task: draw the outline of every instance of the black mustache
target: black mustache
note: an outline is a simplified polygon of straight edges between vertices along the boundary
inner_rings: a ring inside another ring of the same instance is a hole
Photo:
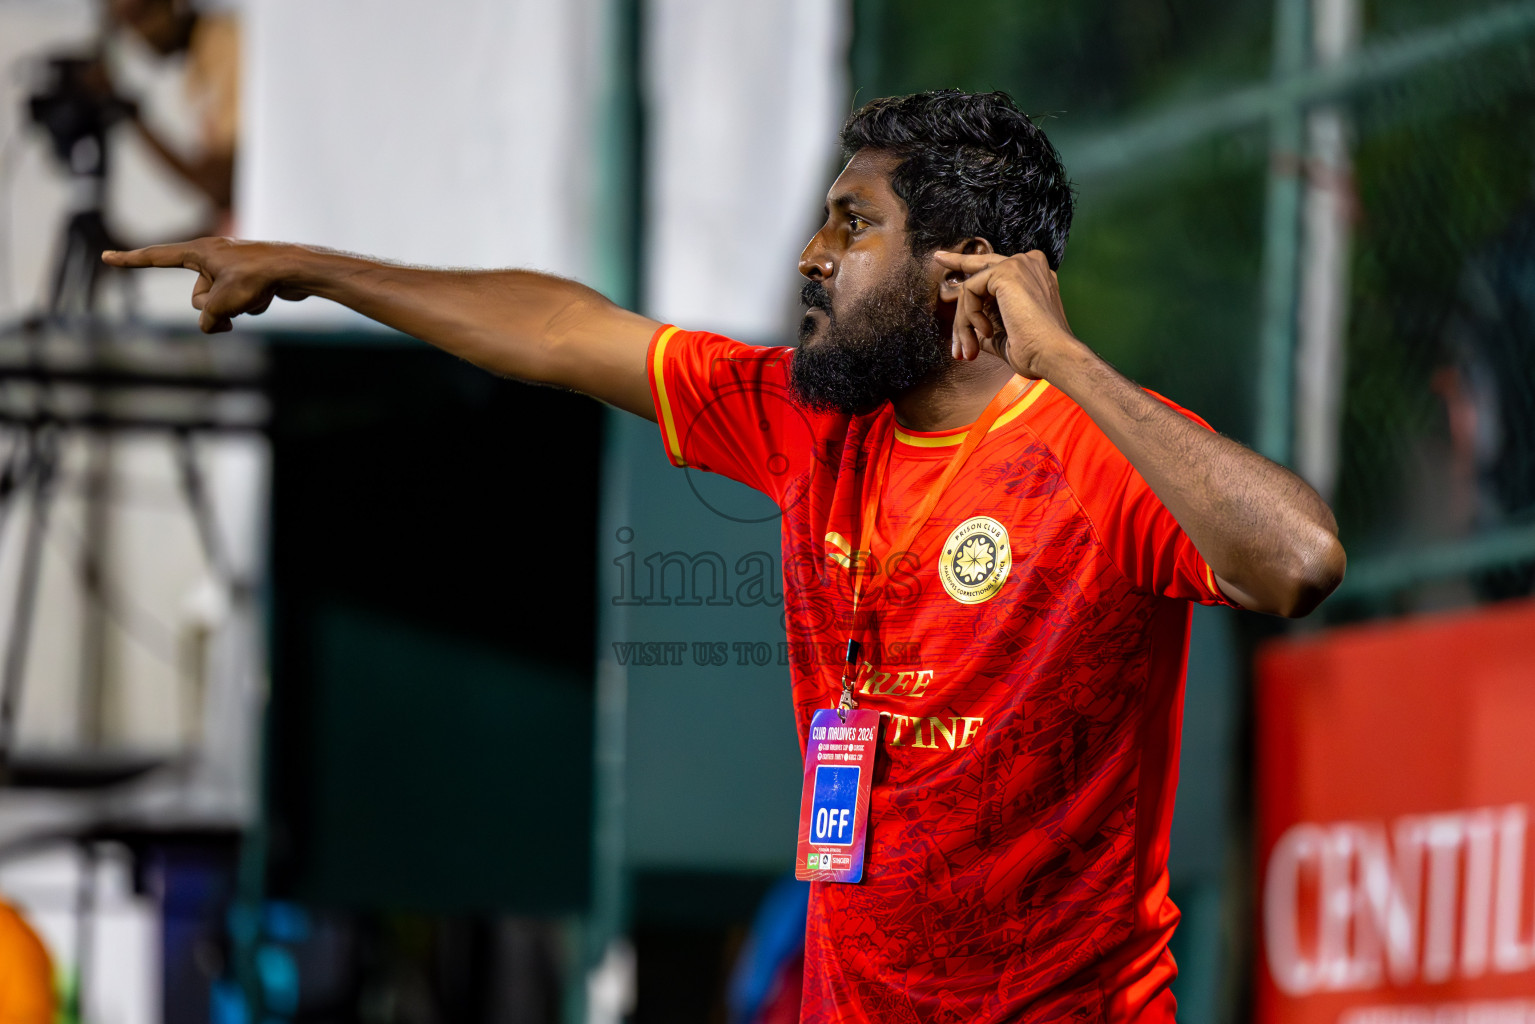
[[[831,309],[831,301],[829,295],[819,281],[808,280],[801,289],[800,298],[801,303],[809,309],[820,309],[829,313]]]

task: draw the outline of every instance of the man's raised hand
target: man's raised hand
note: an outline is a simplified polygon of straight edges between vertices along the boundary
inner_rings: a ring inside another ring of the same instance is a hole
[[[157,245],[125,252],[107,251],[102,258],[108,265],[125,268],[163,267],[193,269],[199,275],[191,296],[191,306],[200,311],[199,326],[204,333],[218,333],[231,330],[233,317],[243,314],[258,315],[267,309],[275,297],[297,302],[310,294],[293,280],[293,263],[287,256],[288,246],[272,243],[244,242],[226,238],[206,237],[184,243]]]
[[[1045,377],[1051,356],[1082,345],[1071,333],[1060,298],[1055,272],[1051,270],[1043,253],[1037,250],[1010,256],[988,253],[970,255],[940,250],[933,257],[945,269],[967,275],[959,285],[951,346],[954,359],[974,360],[984,350],[1008,362],[1017,374],[1031,378]]]

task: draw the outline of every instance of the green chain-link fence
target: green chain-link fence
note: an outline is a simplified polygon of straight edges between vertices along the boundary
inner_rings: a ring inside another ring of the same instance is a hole
[[[1100,0],[1031,4],[981,0],[956,12],[911,0],[869,0],[858,7],[854,81],[859,98],[942,86],[1010,90],[1059,143],[1082,197],[1061,283],[1075,329],[1126,372],[1204,414],[1214,425],[1307,472],[1333,499],[1352,561],[1346,589],[1324,614],[1333,619],[1524,593],[1535,552],[1535,244],[1535,4],[1420,0]]]

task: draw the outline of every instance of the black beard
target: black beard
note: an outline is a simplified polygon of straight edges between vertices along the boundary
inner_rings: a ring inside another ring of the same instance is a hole
[[[832,313],[828,296],[818,281],[807,282],[802,291],[802,301],[812,309],[821,309],[828,320],[823,337],[811,346],[804,343],[816,326],[808,311],[799,329],[801,344],[791,364],[791,385],[798,399],[814,410],[854,415],[871,411],[882,403],[900,397],[950,362],[936,303],[921,264],[912,259],[892,277],[839,316]]]

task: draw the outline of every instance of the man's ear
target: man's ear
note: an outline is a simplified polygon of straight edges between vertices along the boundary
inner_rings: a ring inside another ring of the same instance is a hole
[[[960,287],[967,275],[959,271],[938,268],[941,275],[938,286],[938,299],[943,302],[957,302]],[[947,251],[968,255],[986,255],[996,251],[987,239],[980,237],[969,237],[952,246],[947,247]]]

